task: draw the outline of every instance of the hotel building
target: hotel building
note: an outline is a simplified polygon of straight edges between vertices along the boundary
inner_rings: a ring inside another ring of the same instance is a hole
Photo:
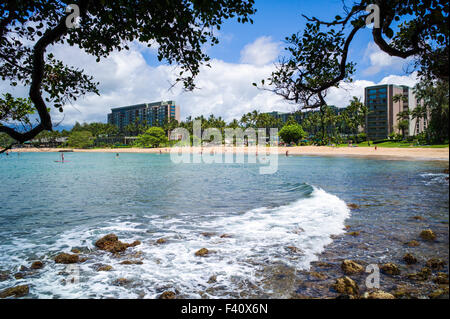
[[[365,88],[365,104],[368,108],[368,114],[366,118],[366,130],[368,137],[372,140],[386,139],[392,132],[401,133],[397,127],[399,120],[397,116],[401,111],[413,110],[417,105],[417,101],[411,87],[405,86],[401,86],[390,84],[384,85],[371,86]],[[424,131],[426,124],[423,119],[419,122],[409,116],[409,126],[405,133],[407,137]],[[395,103],[394,96],[399,95],[404,97]]]
[[[163,126],[166,121],[176,120],[180,122],[180,110],[179,106],[175,104],[175,101],[159,101],[161,102],[147,103],[114,108],[111,109],[111,113],[107,115],[107,123],[116,125],[120,131],[129,124],[137,122],[144,125],[155,126]]]

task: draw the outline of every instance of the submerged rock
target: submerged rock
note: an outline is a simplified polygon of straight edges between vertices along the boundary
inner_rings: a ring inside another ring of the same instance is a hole
[[[346,233],[347,235],[354,236],[355,237],[360,235],[360,231],[354,231],[352,232]]]
[[[170,291],[166,291],[162,293],[158,298],[159,299],[175,299],[176,297],[176,296],[175,292]]]
[[[380,266],[380,270],[385,274],[392,275],[398,275],[400,274],[400,270],[399,270],[398,266],[393,263],[387,263]]]
[[[9,279],[10,277],[10,272],[8,271],[0,271],[0,282],[3,281],[5,281]]]
[[[314,277],[320,280],[324,280],[328,278],[325,274],[313,271],[312,270],[309,274],[313,277]]]
[[[139,260],[126,260],[124,261],[123,261],[119,264],[130,265],[136,264],[138,265],[143,264],[143,262]]]
[[[339,293],[344,294],[353,295],[357,295],[359,294],[359,290],[358,286],[355,281],[350,278],[346,276],[343,277],[340,278],[339,277],[333,285],[332,288]]]
[[[363,272],[364,270],[363,266],[353,261],[349,260],[344,260],[341,265],[341,268],[346,275],[350,275]]]
[[[109,265],[102,265],[98,267],[97,270],[98,271],[109,271],[113,269],[113,267]]]
[[[124,278],[120,278],[116,279],[113,283],[114,285],[121,286],[125,286],[131,283],[131,280]]]
[[[429,294],[428,297],[431,299],[449,299],[449,289],[447,288],[443,289],[438,289]]]
[[[109,234],[105,236],[96,241],[95,246],[101,250],[104,250],[113,253],[117,253],[125,251],[127,248],[139,245],[141,244],[141,242],[137,240],[130,244],[121,242],[115,234]]]
[[[448,275],[447,273],[439,272],[439,274],[438,272],[434,278],[433,277],[433,282],[435,282],[437,284],[443,285],[447,285],[449,284],[449,280]]]
[[[431,258],[426,262],[426,266],[432,269],[433,270],[440,270],[444,268],[446,263],[441,259],[439,258]]]
[[[36,261],[32,263],[31,268],[32,269],[39,269],[43,268],[44,265],[43,262],[39,261]]]
[[[212,275],[214,276],[211,276],[207,282],[207,283],[212,284],[210,283],[215,283],[217,282],[217,278],[216,275]]]
[[[403,260],[407,263],[406,264],[410,265],[415,264],[417,263],[417,259],[416,257],[409,253],[408,253],[403,256]]]
[[[71,251],[73,253],[77,254],[81,253],[80,249],[76,248],[72,248]]]
[[[286,249],[292,253],[294,253],[299,254],[297,253],[302,253],[302,250],[294,246],[287,246]]]
[[[213,232],[202,232],[201,235],[208,238],[211,237],[215,236],[217,234]]]
[[[13,296],[16,297],[21,297],[27,295],[29,292],[29,286],[27,285],[21,285],[9,288],[8,288],[0,292],[0,298],[5,298]]]
[[[203,257],[207,256],[210,252],[209,250],[205,248],[201,248],[201,249],[196,252],[195,251],[195,256],[198,256]]]
[[[421,216],[413,216],[412,218],[416,220],[420,220],[421,221],[425,219]]]
[[[411,241],[406,243],[407,246],[412,247],[416,247],[420,245],[420,243],[418,241],[414,240]]]
[[[23,274],[25,273],[20,272],[15,274],[14,273],[14,277],[16,280],[23,279],[25,275]]]
[[[222,238],[231,238],[232,236],[228,234],[223,234],[219,237]]]
[[[161,239],[156,240],[156,244],[163,244],[167,242],[168,241],[164,238],[159,238]]]
[[[348,203],[347,206],[348,208],[353,209],[359,209],[360,207],[359,205],[352,203]]]
[[[425,267],[423,268],[422,268],[420,272],[409,274],[407,276],[409,279],[419,281],[423,281],[428,280],[431,275],[431,269]]]
[[[79,256],[77,255],[73,255],[66,253],[60,253],[54,259],[56,263],[68,264],[77,263],[79,260]]]
[[[436,238],[436,236],[434,232],[430,229],[425,229],[427,230],[423,230],[420,234],[420,237],[424,240],[430,241],[434,241]]]
[[[376,290],[378,291],[366,292],[364,293],[363,298],[366,299],[395,299],[395,296],[389,293],[385,292],[381,290]]]

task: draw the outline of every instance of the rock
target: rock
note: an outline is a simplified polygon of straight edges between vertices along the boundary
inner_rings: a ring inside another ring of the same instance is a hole
[[[126,260],[124,262],[123,260],[120,264],[128,265],[139,264],[137,265],[143,264],[143,262],[139,260]]]
[[[71,252],[77,254],[81,253],[81,251],[77,248],[73,248],[72,247]]]
[[[195,256],[205,257],[206,256],[210,253],[208,249],[204,248],[201,248],[201,249],[196,252],[195,251]]]
[[[109,234],[105,236],[96,241],[95,246],[101,250],[104,250],[113,253],[119,253],[125,251],[127,248],[139,245],[142,243],[139,241],[134,241],[134,242],[130,244],[124,243],[118,240],[118,237],[114,234]]]
[[[431,293],[428,295],[430,299],[449,299],[449,289],[447,288],[445,289],[439,289],[435,290]]]
[[[420,243],[418,241],[414,240],[411,241],[406,243],[407,246],[412,247],[416,247],[420,245]]]
[[[214,275],[210,277],[207,283],[212,284],[210,283],[215,283],[217,282],[217,278],[216,275]]]
[[[444,268],[446,263],[441,259],[437,258],[431,258],[426,262],[426,266],[432,269],[433,270],[440,270]]]
[[[348,230],[352,227],[350,225],[346,225],[345,228],[347,230]]]
[[[448,169],[444,169],[443,172],[445,174],[449,174],[449,169],[447,168]]]
[[[232,236],[228,234],[223,234],[219,237],[222,238],[231,238]]]
[[[420,237],[425,240],[430,241],[434,241],[436,239],[436,235],[434,233],[431,229],[426,229],[428,230],[424,230],[420,233]]]
[[[364,270],[363,266],[362,266],[355,262],[350,260],[344,260],[341,265],[341,268],[346,275],[350,275],[363,272]]]
[[[355,237],[360,235],[360,231],[352,231],[354,232],[346,233],[347,235],[354,236]]]
[[[327,277],[325,274],[313,271],[312,270],[309,274],[313,277],[314,277],[320,280],[324,280],[328,278]]]
[[[31,268],[32,269],[39,269],[43,268],[44,265],[43,264],[41,261],[36,261],[32,263]]]
[[[83,263],[89,259],[90,258],[85,257],[81,257],[80,259],[79,257],[79,263]]]
[[[205,237],[212,237],[216,235],[216,233],[210,232],[202,232],[201,235]]]
[[[359,294],[359,290],[358,286],[355,281],[354,281],[350,278],[346,276],[343,277],[339,278],[338,278],[335,283],[336,284],[333,284],[332,288],[339,293],[344,294],[353,295],[357,295]]]
[[[23,272],[28,271],[29,271],[29,268],[25,266],[21,265],[19,269],[19,271]]]
[[[416,298],[419,293],[416,289],[412,289],[407,287],[399,287],[394,291],[393,292],[393,296],[394,294],[395,298],[407,299],[411,299]]]
[[[99,266],[97,269],[97,271],[109,271],[113,269],[113,267],[109,265],[101,265],[103,266]]]
[[[421,216],[413,216],[412,218],[416,220],[420,220],[421,221],[425,219]]]
[[[423,281],[424,281],[428,280],[431,275],[431,269],[425,267],[420,270],[422,271],[412,274],[408,274],[407,277],[412,280]]]
[[[417,263],[417,259],[416,257],[409,253],[408,253],[403,256],[403,260],[407,263],[406,264],[410,265],[415,264]]]
[[[366,299],[395,299],[395,296],[389,293],[379,290],[375,291],[369,292],[365,292],[363,298]]]
[[[443,285],[447,285],[449,284],[449,280],[448,275],[447,273],[439,272],[439,274],[438,272],[434,278],[433,277],[433,282],[435,282],[437,284]]]
[[[380,266],[381,273],[382,271],[384,274],[393,275],[398,275],[400,274],[400,270],[399,270],[398,266],[393,263],[387,263]]]
[[[14,273],[14,278],[17,280],[25,278],[24,277],[24,273],[20,272],[15,274]]]
[[[352,203],[348,203],[347,206],[348,208],[353,209],[359,209],[360,207],[359,205]]]
[[[68,264],[77,263],[79,260],[79,256],[77,255],[73,255],[66,253],[60,253],[54,259],[56,263]]]
[[[114,285],[119,286],[125,286],[131,283],[132,281],[132,280],[124,278],[120,278],[116,279],[113,283]]]
[[[10,277],[10,272],[8,271],[0,271],[0,282],[3,281],[5,281],[9,279]]]
[[[167,242],[167,240],[163,238],[159,238],[161,239],[156,240],[156,244],[163,244]]]
[[[287,246],[286,249],[292,253],[302,253],[302,250],[296,247],[292,246]]]
[[[176,294],[174,292],[170,291],[166,291],[162,293],[158,298],[159,299],[174,299],[176,298]]]
[[[29,286],[27,285],[21,285],[9,288],[8,288],[0,292],[0,298],[5,298],[13,296],[16,297],[21,297],[27,295],[29,292]]]

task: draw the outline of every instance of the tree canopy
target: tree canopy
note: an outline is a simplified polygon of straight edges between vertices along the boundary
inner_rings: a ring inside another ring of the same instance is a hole
[[[203,50],[205,43],[218,44],[218,39],[215,33],[226,19],[237,18],[238,22],[252,22],[250,16],[255,12],[253,0],[224,0],[208,1],[200,0],[178,1],[154,0],[82,0],[58,1],[36,0],[8,0],[0,4],[0,77],[14,86],[20,84],[29,87],[29,97],[39,118],[38,123],[25,130],[15,127],[14,122],[0,122],[0,131],[9,135],[20,143],[31,139],[44,130],[52,130],[52,122],[48,107],[53,107],[62,112],[65,104],[75,100],[87,93],[98,93],[98,85],[91,76],[85,74],[83,70],[67,66],[64,62],[51,54],[46,53],[48,47],[57,43],[78,47],[98,59],[105,58],[115,50],[129,49],[128,45],[135,40],[158,48],[158,60],[179,65],[181,69],[176,80],[183,83],[185,90],[191,90],[195,87],[194,78],[198,75],[200,66],[210,60]],[[73,29],[73,22],[73,11],[65,12],[69,4],[77,5],[80,18]]]
[[[270,90],[290,101],[294,101],[302,108],[317,108],[326,104],[325,99],[328,88],[338,87],[342,81],[352,81],[352,76],[355,70],[356,64],[348,58],[351,44],[357,34],[363,30],[376,12],[370,12],[369,5],[376,5],[379,9],[379,25],[374,25],[372,29],[372,37],[377,46],[383,51],[392,56],[412,59],[414,68],[421,77],[432,80],[438,79],[448,83],[448,47],[449,25],[448,16],[449,10],[448,1],[442,0],[360,0],[353,3],[351,7],[344,6],[345,16],[337,15],[332,21],[324,21],[314,17],[305,17],[308,23],[302,33],[296,33],[286,38],[288,55],[281,59],[275,70],[268,79],[260,81],[262,88]]]

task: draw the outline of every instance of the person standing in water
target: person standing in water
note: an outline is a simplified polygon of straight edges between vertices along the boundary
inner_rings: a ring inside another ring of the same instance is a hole
[[[116,159],[119,158],[119,153],[116,153]]]
[[[64,162],[64,153],[61,153],[61,162]]]

